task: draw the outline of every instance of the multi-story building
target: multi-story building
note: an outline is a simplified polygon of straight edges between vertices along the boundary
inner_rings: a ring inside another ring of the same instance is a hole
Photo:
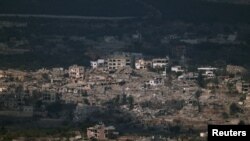
[[[165,58],[161,58],[153,59],[152,62],[152,67],[155,68],[164,68],[169,66],[169,57],[168,56]]]
[[[99,59],[96,61],[90,61],[91,67],[94,69],[100,67],[104,67],[105,63],[105,60],[103,59]]]
[[[69,68],[69,72],[67,73],[69,73],[69,77],[73,79],[83,79],[85,75],[85,68],[82,66],[72,65],[74,66],[70,66]]]
[[[250,83],[248,83],[244,81],[240,81],[236,83],[236,89],[239,93],[246,94],[250,94]]]
[[[135,68],[139,70],[140,69],[146,69],[150,67],[151,65],[152,67],[152,62],[151,61],[147,61],[143,59],[138,59],[140,60],[136,60],[135,63]]]
[[[249,94],[250,92],[250,83],[244,82],[242,84],[242,90],[243,94]]]
[[[109,140],[117,137],[119,133],[114,130],[116,130],[115,127],[111,126],[107,127],[103,124],[99,125],[95,125],[94,127],[91,127],[87,128],[87,135],[88,139],[106,140]]]
[[[213,78],[216,76],[215,73],[216,70],[219,70],[217,68],[209,67],[200,67],[196,69],[203,74],[201,75],[208,79]]]
[[[108,59],[107,60],[107,66],[109,70],[117,70],[117,69],[129,66],[133,65],[132,64],[132,60],[130,56],[114,56]]]

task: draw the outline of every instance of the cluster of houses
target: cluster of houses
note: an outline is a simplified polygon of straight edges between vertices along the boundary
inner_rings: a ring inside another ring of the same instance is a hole
[[[139,53],[114,53],[114,54],[110,56],[106,59],[99,59],[95,61],[90,61],[91,65],[91,66],[93,69],[100,68],[105,68],[108,70],[116,70],[120,68],[127,67],[131,67],[139,70],[142,69],[155,68],[153,69],[160,68],[164,68],[169,67],[169,57],[167,56],[163,58],[154,58],[150,60],[146,60],[143,58],[143,54]]]
[[[231,91],[247,96],[239,101],[232,99],[226,103],[235,102],[242,106],[250,108],[250,83],[242,80],[240,76],[247,71],[243,67],[237,66],[229,65],[224,69],[227,73],[226,75],[218,74],[223,68],[207,67],[198,67],[196,71],[189,71],[184,67],[179,65],[171,64],[169,57],[157,58],[152,58],[146,57],[139,53],[116,53],[103,59],[99,59],[95,61],[91,61],[91,68],[83,66],[73,65],[66,69],[62,68],[42,69],[35,71],[0,70],[0,115],[27,117],[35,116],[47,117],[47,113],[46,108],[37,109],[34,104],[34,99],[45,105],[52,103],[59,102],[66,104],[72,104],[76,105],[73,111],[73,122],[83,121],[93,113],[104,108],[102,104],[115,98],[119,95],[123,95],[134,98],[132,102],[133,106],[124,104],[120,108],[136,116],[144,126],[159,126],[159,128],[166,124],[172,123],[173,119],[181,117],[185,119],[183,122],[191,120],[184,118],[192,117],[192,119],[203,120],[219,119],[218,113],[225,111],[226,107],[219,101],[227,99],[226,93]],[[116,132],[114,127],[106,127],[103,125],[98,125],[87,129],[87,138],[102,139],[112,138],[118,136],[118,132]],[[205,87],[201,88],[198,83],[199,77],[201,77],[208,82]],[[229,77],[230,74],[235,77]],[[211,80],[217,80],[216,83]],[[202,93],[200,97],[198,93]],[[188,122],[186,124],[190,126]]]

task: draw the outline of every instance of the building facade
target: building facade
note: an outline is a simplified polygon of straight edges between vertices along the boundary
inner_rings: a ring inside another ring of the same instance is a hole
[[[105,63],[105,60],[103,59],[99,59],[96,61],[90,61],[90,64],[92,68],[93,69],[101,67],[104,67]]]
[[[128,56],[114,56],[116,57],[112,57],[108,59],[107,60],[107,64],[108,70],[116,70],[120,68],[126,67],[127,66],[131,66],[132,64],[132,59]]]
[[[73,79],[83,79],[85,75],[85,68],[82,66],[72,65],[74,66],[70,66],[69,69],[69,77]]]
[[[169,67],[169,57],[168,56],[165,58],[157,58],[152,60],[152,67],[155,68],[162,68]]]
[[[91,127],[87,128],[87,135],[88,139],[106,140],[113,139],[117,137],[119,133],[114,130],[116,130],[115,127],[111,126],[107,127],[103,124],[99,125],[95,125],[94,127]]]
[[[135,63],[135,68],[139,70],[141,69],[145,69],[149,68],[152,64],[152,62],[151,61],[147,61],[143,59],[138,59],[140,60],[136,60]]]

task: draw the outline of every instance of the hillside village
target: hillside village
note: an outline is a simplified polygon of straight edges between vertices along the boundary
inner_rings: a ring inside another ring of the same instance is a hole
[[[250,125],[250,56],[250,16],[250,0],[128,0],[52,0],[0,0],[0,11],[0,141],[204,141],[209,140],[209,135],[208,125]]]
[[[182,137],[183,140],[190,140],[190,138],[204,140],[206,136],[207,124],[246,124],[250,122],[249,116],[250,100],[250,82],[243,79],[247,71],[245,68],[240,66],[228,65],[224,68],[218,68],[210,66],[200,66],[194,71],[190,71],[187,66],[173,63],[168,56],[160,58],[158,57],[146,56],[141,53],[118,52],[120,53],[113,53],[100,59],[90,61],[90,66],[85,66],[73,65],[68,68],[56,68],[48,69],[44,68],[34,71],[23,71],[11,69],[0,71],[0,116],[19,118],[35,118],[41,121],[54,121],[59,122],[68,121],[75,123],[89,122],[97,125],[82,131],[77,131],[76,138],[71,138],[71,140],[83,140],[83,136],[89,139],[100,139],[111,140],[109,135],[97,135],[93,132],[108,130],[112,130],[112,139],[117,140],[152,140],[156,138],[159,140],[177,140]],[[127,128],[134,129],[136,134],[139,128],[145,135],[139,132],[137,136],[130,133]],[[146,133],[153,133],[154,129],[157,129],[156,136],[147,136]],[[175,134],[170,138],[164,137],[162,134],[166,135]],[[103,124],[99,125],[100,122],[113,127],[107,127]],[[117,130],[114,137],[113,130]],[[192,134],[192,137],[188,137],[187,134]],[[22,140],[22,137],[16,140]]]

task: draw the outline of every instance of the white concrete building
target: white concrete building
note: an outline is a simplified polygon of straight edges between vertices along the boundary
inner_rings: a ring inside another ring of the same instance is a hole
[[[214,71],[218,69],[219,68],[207,67],[201,67],[197,68],[198,70],[199,71]]]
[[[202,75],[208,78],[214,78],[215,76],[215,75],[213,71],[205,71]]]
[[[170,66],[169,65],[169,57],[165,57],[167,58],[161,58],[153,59],[152,62],[152,67],[155,68],[162,68]]]
[[[206,77],[207,78],[214,78],[215,76],[215,71],[219,69],[218,68],[210,67],[200,67],[198,68],[197,68],[199,72],[202,72],[202,76]]]
[[[176,73],[179,72],[184,72],[184,69],[180,66],[173,66],[172,68],[171,66],[171,71],[176,72]]]
[[[103,67],[105,63],[105,60],[103,59],[99,59],[96,61],[90,61],[91,67],[94,69],[99,67]]]
[[[94,69],[98,67],[98,62],[96,61],[90,61],[90,62],[92,69]]]

